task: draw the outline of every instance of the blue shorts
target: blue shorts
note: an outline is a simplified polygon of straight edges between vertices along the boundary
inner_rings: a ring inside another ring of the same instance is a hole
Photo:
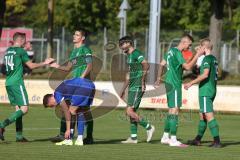
[[[71,106],[82,107],[89,106],[92,104],[95,93],[95,85],[89,80],[84,79],[80,78],[73,78],[75,79],[66,80],[60,84],[57,88],[54,93],[54,96],[58,104],[63,100],[65,100],[70,101],[71,105]]]
[[[71,106],[82,107],[86,107],[92,105],[93,99],[95,94],[95,90],[93,90],[90,88],[85,88],[82,86],[83,87],[79,87],[79,89],[76,89],[74,93],[74,95],[72,95],[71,102]]]

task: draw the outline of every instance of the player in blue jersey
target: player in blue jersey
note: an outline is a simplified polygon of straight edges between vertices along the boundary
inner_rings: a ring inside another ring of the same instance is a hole
[[[84,128],[84,119],[87,120],[87,116],[84,114],[87,113],[88,107],[85,107],[91,105],[94,97],[95,91],[95,86],[92,81],[82,78],[74,78],[72,79],[63,81],[55,90],[54,94],[46,94],[43,99],[43,105],[46,107],[51,107],[49,108],[55,107],[60,104],[61,109],[63,112],[66,119],[66,125],[65,140],[55,144],[58,145],[73,145],[73,142],[72,142],[74,130],[77,115],[78,116],[82,116],[82,118],[79,118],[78,125],[78,129],[79,135],[75,143],[75,145],[83,145],[82,136]],[[68,101],[71,103],[69,105],[65,102]]]

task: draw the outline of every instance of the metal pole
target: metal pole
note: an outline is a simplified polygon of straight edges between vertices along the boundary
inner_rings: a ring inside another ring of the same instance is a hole
[[[137,39],[134,39],[134,48],[137,48]]]
[[[222,58],[221,62],[222,60],[222,69],[225,71],[227,71],[227,63],[226,59],[227,61],[227,56],[226,51],[227,53],[227,47],[225,42],[222,48],[222,55],[221,60]]]
[[[148,34],[148,28],[146,28],[145,35],[145,57],[149,56],[147,55],[148,51],[148,37],[149,39]]]
[[[65,27],[62,27],[62,38],[61,42],[62,40],[62,45],[61,49],[62,49],[61,53],[63,60],[65,57]]]
[[[56,39],[57,47],[57,62],[59,65],[60,59],[60,39]]]
[[[104,32],[103,39],[104,37],[103,42],[104,40],[103,49],[103,70],[106,71],[107,67],[107,53],[104,47],[105,46],[107,45],[107,29],[108,28],[104,27]]]
[[[124,15],[123,22],[124,20],[123,25],[123,36],[126,36],[127,34],[127,12],[128,11],[124,10]]]
[[[44,34],[42,34],[41,43],[41,63],[43,60],[43,55],[44,41]]]
[[[47,57],[53,57],[53,18],[54,4],[54,0],[48,0],[48,35],[47,50]]]
[[[161,0],[151,0],[150,7],[150,20],[149,33],[149,37],[148,54],[148,59],[149,63],[154,64],[156,64],[157,61],[156,60],[157,56],[155,55],[159,54],[158,45],[159,45],[160,21],[161,4]],[[153,83],[155,80],[155,74],[156,68],[155,70],[155,65],[151,65],[154,67],[150,68],[150,83]]]
[[[120,37],[121,39],[124,35],[124,18],[121,18],[120,21]]]
[[[239,60],[240,62],[240,56],[239,51],[240,53],[240,47],[239,49],[240,43],[239,45],[240,41],[239,43],[240,39],[240,31],[238,28],[237,33],[237,53],[236,51],[237,57],[237,74],[239,74],[240,70],[240,65]]]
[[[120,37],[121,39],[124,35],[124,18],[120,18]],[[122,68],[122,56],[120,56],[119,59],[119,70],[123,69]],[[120,49],[119,51],[120,55],[122,52]]]

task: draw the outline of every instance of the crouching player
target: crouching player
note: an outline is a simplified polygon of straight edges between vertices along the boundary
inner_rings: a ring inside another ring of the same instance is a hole
[[[95,91],[95,86],[92,81],[86,79],[80,78],[73,78],[75,79],[66,80],[61,83],[56,89],[54,93],[55,94],[46,94],[43,99],[43,105],[46,107],[55,107],[59,104],[63,112],[66,120],[66,125],[65,140],[55,144],[58,145],[73,145],[73,137],[75,125],[76,120],[77,116],[84,116],[79,118],[78,119],[78,133],[79,135],[75,143],[75,145],[83,145],[83,141],[82,137],[84,129],[84,118],[86,122],[88,119],[87,113],[89,110],[89,108],[85,106],[90,106],[92,103],[94,97]],[[70,101],[70,105],[67,104],[66,101]]]
[[[203,136],[208,125],[209,128],[212,136],[213,136],[214,140],[210,147],[214,147],[218,148],[222,146],[221,145],[219,135],[219,127],[217,121],[214,117],[213,110],[213,102],[215,98],[216,94],[217,74],[218,73],[217,68],[218,64],[216,58],[211,54],[212,50],[212,45],[210,40],[208,39],[203,39],[201,42],[201,47],[204,49],[205,55],[200,67],[200,74],[197,78],[190,82],[185,84],[184,87],[186,89],[190,88],[193,84],[195,84],[199,83],[199,93],[200,115],[200,119],[198,127],[198,133],[195,139],[191,141],[189,141],[189,144],[194,145],[200,145],[200,142]]]

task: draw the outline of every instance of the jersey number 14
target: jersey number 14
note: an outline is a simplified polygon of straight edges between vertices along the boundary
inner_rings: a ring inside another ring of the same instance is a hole
[[[5,56],[5,61],[6,69],[7,73],[9,70],[13,70],[14,69],[13,56],[14,55],[9,55],[11,56]]]

